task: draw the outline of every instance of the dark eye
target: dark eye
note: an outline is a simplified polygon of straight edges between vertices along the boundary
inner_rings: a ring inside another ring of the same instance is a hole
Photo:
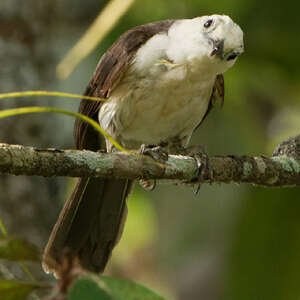
[[[214,20],[210,19],[206,21],[204,25],[205,28],[209,28],[213,22],[213,21]]]
[[[235,54],[230,55],[227,59],[227,61],[233,60],[239,55]]]

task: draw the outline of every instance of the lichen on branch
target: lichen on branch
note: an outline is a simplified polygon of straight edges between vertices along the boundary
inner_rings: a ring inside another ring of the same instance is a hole
[[[74,150],[43,149],[0,143],[0,172],[5,174],[24,175],[56,176],[113,178],[144,179],[162,179],[175,180],[187,183],[197,183],[197,165],[193,157],[177,155],[170,155],[164,165],[159,164],[149,157],[138,153],[131,154],[118,152],[110,153]],[[205,169],[204,182],[233,183],[249,183],[262,186],[276,186],[280,187],[300,185],[300,135],[280,143],[271,157],[261,156],[252,157],[248,156],[214,156],[209,158],[210,171]],[[212,173],[212,178],[208,175]]]

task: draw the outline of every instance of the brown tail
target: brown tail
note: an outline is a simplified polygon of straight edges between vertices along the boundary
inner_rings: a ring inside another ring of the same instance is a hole
[[[113,248],[120,239],[127,213],[126,199],[134,182],[127,180],[106,180],[94,178],[81,178],[77,183],[70,197],[61,212],[57,222],[53,229],[43,254],[43,266],[46,271],[54,272],[59,277],[59,265],[64,249],[68,249],[73,255],[78,257],[82,267],[93,272],[102,272],[104,269],[111,254]]]

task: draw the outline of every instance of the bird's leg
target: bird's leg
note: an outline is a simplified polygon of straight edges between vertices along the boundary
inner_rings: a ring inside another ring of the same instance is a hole
[[[167,145],[164,144],[166,143],[162,143],[159,145],[148,145],[142,144],[140,150],[141,154],[149,156],[155,160],[156,161],[163,163],[167,161],[168,159],[168,153],[165,148]]]
[[[197,164],[198,171],[197,178],[198,183],[197,187],[195,191],[195,194],[199,194],[198,193],[201,187],[201,183],[204,181],[205,175],[207,172],[209,182],[211,183],[213,178],[213,172],[211,168],[210,163],[209,157],[206,151],[205,146],[201,145],[197,146],[192,146],[188,149],[189,153],[195,160]]]
[[[208,176],[209,182],[212,182],[213,177],[213,173],[211,168],[210,165],[209,157],[206,151],[205,146],[201,145],[196,145],[198,146],[191,146],[187,148],[181,147],[180,146],[177,150],[176,148],[177,153],[183,155],[190,156],[194,158],[196,162],[198,170],[197,175],[197,180],[198,184],[196,190],[195,189],[195,194],[199,194],[198,193],[201,187],[201,184],[204,180],[206,173]]]
[[[168,160],[168,153],[165,149],[166,146],[165,143],[161,143],[161,144],[157,146],[155,145],[150,145],[146,146],[145,144],[141,145],[140,152],[141,154],[149,156],[156,161],[163,164]],[[156,186],[156,180],[151,180],[141,179],[140,178],[139,183],[142,187],[148,191],[153,191]]]

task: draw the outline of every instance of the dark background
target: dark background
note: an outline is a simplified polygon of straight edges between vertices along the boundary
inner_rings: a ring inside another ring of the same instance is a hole
[[[300,68],[300,22],[299,13],[300,5],[298,1],[220,0],[185,1],[165,0],[138,0],[99,46],[74,72],[66,81],[60,81],[56,78],[55,67],[86,30],[107,1],[85,0],[42,0],[0,0],[0,92],[40,89],[82,93],[91,77],[100,56],[121,33],[134,26],[157,20],[172,18],[187,18],[214,13],[230,15],[243,29],[245,36],[245,51],[236,64],[225,76],[226,90],[225,104],[222,110],[217,106],[192,139],[192,144],[206,144],[209,154],[270,155],[277,144],[285,138],[299,134],[300,96],[299,76]],[[300,295],[300,205],[299,188],[267,189],[245,185],[204,185],[196,197],[191,188],[180,186],[159,186],[154,192],[148,193],[137,187],[129,202],[130,209],[125,235],[115,251],[107,272],[116,276],[125,276],[142,283],[171,299],[239,300],[298,299]],[[0,216],[10,233],[25,237],[43,248],[62,205],[71,189],[74,180],[64,178],[18,177],[5,175],[0,177]],[[74,120],[64,116],[43,114],[16,117],[0,120],[0,141],[42,147],[73,148],[72,128]],[[0,108],[36,105],[48,105],[77,111],[78,101],[58,98],[34,98],[23,100],[1,100]]]

